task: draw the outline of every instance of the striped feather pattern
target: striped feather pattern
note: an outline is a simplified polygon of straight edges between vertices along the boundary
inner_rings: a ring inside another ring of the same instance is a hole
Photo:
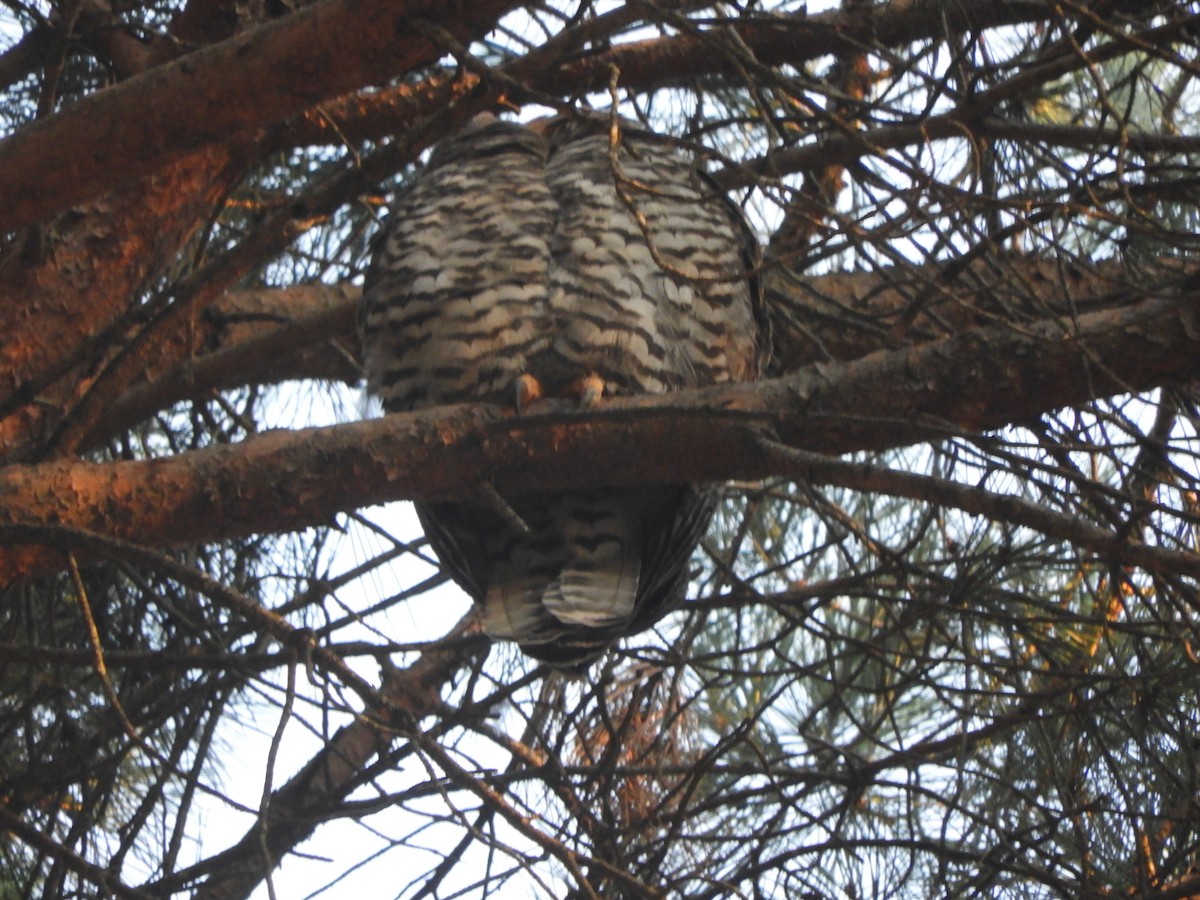
[[[758,377],[764,341],[754,239],[740,214],[705,182],[690,160],[651,136],[628,132],[613,155],[606,128],[566,119],[541,131],[484,118],[436,150],[425,173],[398,197],[368,273],[360,316],[369,386],[390,412],[470,400],[514,401],[518,377],[531,374],[548,396],[571,396],[584,376],[599,376],[606,396],[661,392]],[[647,628],[683,599],[690,554],[711,520],[716,491],[709,486],[671,485],[647,488],[582,491],[505,498],[528,531],[485,504],[429,503],[416,505],[431,545],[451,575],[484,608],[485,628],[495,638],[516,640],[528,654],[557,666],[578,666],[598,656],[614,639]]]
[[[528,369],[528,359],[549,346],[551,338],[548,315],[549,246],[556,210],[543,176],[546,144],[537,133],[499,121],[479,125],[435,152],[423,177],[395,200],[389,224],[377,247],[365,280],[359,327],[364,336],[368,388],[390,412],[479,399],[508,400],[516,377]]]

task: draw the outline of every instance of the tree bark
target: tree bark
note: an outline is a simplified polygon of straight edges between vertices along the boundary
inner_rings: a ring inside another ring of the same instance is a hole
[[[767,303],[774,323],[774,372],[791,372],[816,362],[849,361],[882,349],[898,349],[987,326],[999,319],[1015,323],[1056,315],[1069,316],[1132,305],[1139,300],[1122,287],[1126,276],[1119,262],[1112,260],[1087,268],[1066,266],[1052,259],[1006,258],[1001,269],[989,258],[967,266],[931,265],[806,277],[793,276],[780,266],[767,272]],[[101,428],[84,445],[90,447],[177,402],[201,398],[216,390],[296,380],[326,379],[354,383],[362,379],[355,321],[360,292],[356,286],[313,284],[274,290],[231,291],[180,335],[160,370],[146,372],[147,382],[132,387],[107,409]]]
[[[982,328],[905,350],[881,351],[849,363],[818,364],[786,378],[677,394],[612,400],[593,413],[554,409],[520,416],[490,405],[447,407],[335,427],[263,434],[238,445],[224,445],[161,460],[99,464],[63,462],[0,469],[0,531],[11,545],[0,552],[0,584],[58,567],[62,559],[20,526],[60,525],[161,547],[263,532],[281,532],[328,522],[340,511],[401,499],[480,499],[474,486],[485,480],[502,492],[521,493],[596,486],[762,478],[782,469],[769,442],[830,454],[889,448],[999,427],[1049,410],[1099,397],[1195,379],[1200,373],[1200,314],[1195,289],[1079,317],[1049,319],[1021,328]]]
[[[260,129],[363,86],[377,84],[435,61],[446,49],[426,35],[426,25],[434,22],[463,43],[485,34],[504,13],[520,4],[511,0],[443,3],[432,0],[329,0],[141,74],[88,97],[0,142],[0,195],[7,199],[0,213],[0,233],[33,223],[69,205],[132,183],[205,146],[225,143],[247,129]],[[158,123],[147,131],[146,121]]]
[[[31,441],[37,441],[61,411],[85,391],[91,376],[128,336],[134,323],[121,324],[122,316],[136,317],[138,296],[173,261],[178,250],[200,230],[212,210],[242,171],[244,155],[235,143],[189,156],[155,177],[78,208],[29,233],[0,257],[0,374],[0,457]]]

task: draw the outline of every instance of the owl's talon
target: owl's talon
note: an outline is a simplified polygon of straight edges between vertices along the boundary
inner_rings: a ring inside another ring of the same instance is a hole
[[[602,377],[595,373],[591,373],[576,381],[574,387],[580,397],[580,409],[589,409],[595,406],[603,396],[605,383]]]
[[[536,378],[528,373],[523,373],[515,380],[515,406],[518,413],[522,412],[526,406],[543,396],[542,387]]]

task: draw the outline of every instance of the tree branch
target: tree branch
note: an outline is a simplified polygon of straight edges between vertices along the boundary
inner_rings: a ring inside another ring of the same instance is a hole
[[[185,336],[192,342],[177,348],[184,360],[150,382],[136,385],[103,410],[100,429],[85,440],[83,445],[91,447],[179,401],[207,396],[213,391],[257,384],[272,384],[294,379],[323,379],[357,383],[362,376],[355,318],[359,300],[357,287],[313,284],[279,290],[239,291],[227,297]]]
[[[481,36],[506,12],[520,4],[511,0],[442,3],[431,0],[329,0],[139,75],[71,105],[54,116],[29,125],[0,144],[0,194],[7,199],[0,216],[0,233],[32,223],[66,206],[143,178],[200,147],[224,142],[247,129],[262,128],[332,98],[433,62],[445,51],[411,24],[416,19],[436,21],[462,42]],[[163,124],[147,132],[146,121]]]
[[[127,886],[109,870],[93,863],[59,843],[49,834],[28,822],[23,816],[9,808],[6,800],[0,802],[0,824],[6,832],[34,850],[58,861],[71,871],[100,888],[109,896],[123,900],[152,900],[153,895]]]
[[[787,16],[746,17],[731,24],[741,42],[762,66],[796,64],[838,51],[854,52],[865,46],[895,47],[952,33],[1044,20],[1057,14],[1053,5],[1039,0],[961,0],[950,5],[937,0],[897,0],[884,4],[874,4],[866,10],[840,10],[810,16],[807,11]],[[627,43],[580,58],[558,72],[545,72],[537,87],[557,93],[598,91],[606,89],[614,68],[620,72],[621,87],[641,91],[694,80],[700,75],[741,76],[742,70],[734,56],[713,53],[713,43],[706,34],[659,38]],[[1108,12],[1145,11],[1144,0],[1117,0]]]
[[[7,48],[0,56],[0,90],[7,90],[14,84],[22,80],[45,63],[51,51],[59,42],[59,37],[53,28],[45,23],[39,23],[24,34],[21,39]]]
[[[1131,50],[1127,41],[1115,39],[1083,53],[1073,47],[1039,61],[947,112],[848,134],[834,135],[821,142],[774,152],[761,159],[732,166],[713,176],[728,190],[758,183],[765,176],[775,176],[802,171],[818,165],[849,164],[863,156],[908,146],[920,146],[931,141],[966,137],[975,132],[998,138],[1013,138],[1024,133],[1028,141],[1031,126],[1017,126],[996,116],[996,109],[1031,90],[1034,86],[1049,83],[1071,72],[1124,56]],[[1198,13],[1147,30],[1141,37],[1150,42],[1165,43],[1183,36],[1200,21]],[[1156,148],[1183,153],[1195,145],[1191,139],[1165,135],[1150,135],[1135,140],[1130,146],[1146,153]],[[1042,140],[1072,147],[1083,140],[1084,127],[1047,127],[1041,130]],[[1096,129],[1088,146],[1125,146],[1130,139],[1127,131]]]
[[[1189,551],[1168,550],[1130,541],[1127,535],[1088,523],[1072,516],[1017,497],[927,475],[899,472],[877,465],[842,461],[819,454],[768,444],[777,457],[776,473],[798,480],[902,497],[961,510],[979,516],[1028,528],[1095,553],[1118,558],[1127,564],[1140,566],[1149,571],[1170,571],[1200,577],[1200,557]]]
[[[1055,260],[1030,257],[1007,259],[999,270],[991,258],[983,258],[947,277],[947,265],[929,265],[799,278],[780,266],[768,272],[767,282],[774,329],[775,371],[791,372],[816,362],[852,360],[878,350],[901,348],[993,324],[999,315],[1011,321],[1017,301],[1029,319],[1072,315],[1133,305],[1138,299],[1122,287],[1127,276],[1118,261],[1107,261],[1086,269],[1067,266]],[[90,447],[175,403],[250,384],[275,384],[290,380],[323,379],[355,383],[361,378],[355,320],[360,289],[351,285],[312,285],[230,292],[185,332],[186,342],[171,347],[171,358],[181,360],[150,381],[131,388],[105,410],[100,428],[83,443]]]
[[[471,660],[457,639],[479,633],[478,623],[471,615],[450,632],[448,648],[427,651],[407,669],[386,671],[378,693],[377,709],[361,714],[341,729],[292,779],[272,793],[268,808],[266,841],[273,861],[280,861],[329,817],[361,781],[370,760],[387,751],[417,721],[436,712],[441,702],[441,688]],[[207,900],[230,900],[247,896],[261,882],[273,867],[263,864],[263,834],[256,823],[237,844],[164,881],[143,888],[158,897],[173,894],[206,878],[193,896]],[[480,640],[474,652],[487,648]]]
[[[944,36],[944,31],[959,32],[1045,19],[1051,13],[1043,2],[976,2],[956,4],[953,9],[923,0],[869,6],[863,10],[775,16],[763,22],[744,19],[734,26],[739,42],[763,66],[800,65],[836,50],[849,54],[861,53],[866,46],[900,47],[913,41]],[[620,29],[630,24],[626,17],[614,17],[607,29],[580,24],[583,35],[560,50],[551,44],[498,70],[499,74],[527,86],[527,92],[514,91],[509,99],[522,103],[538,101],[537,93],[565,96],[606,89],[614,68],[620,72],[620,84],[627,89],[649,90],[707,75],[743,76],[740,61],[715,51],[711,34],[677,35],[619,44]],[[273,151],[304,145],[380,139],[394,133],[408,122],[409,91],[426,89],[421,84],[347,96],[314,108],[273,138],[269,146]],[[846,164],[867,150],[862,140],[833,138],[832,156],[819,146],[799,148],[764,161],[762,170],[774,174],[833,163]],[[909,126],[889,126],[872,133],[871,147],[885,148],[925,142],[931,135]],[[940,137],[962,136],[961,112],[934,118]],[[1065,128],[1049,140],[1061,139],[1069,146],[1082,139],[1083,128]],[[745,184],[745,173],[727,172],[724,177],[732,184]],[[1190,143],[1186,138],[1161,136],[1167,147]],[[1126,135],[1146,145],[1159,145],[1159,138]],[[594,52],[583,52],[588,43],[618,46]],[[436,87],[448,74],[434,75],[426,84]],[[462,80],[478,83],[478,74],[459,73]],[[1140,8],[1133,0],[1123,0],[1117,8]],[[996,128],[1009,132],[1016,126],[995,122]]]
[[[152,173],[187,152],[304,112],[317,113],[319,104],[430,63],[445,51],[408,24],[419,19],[438,23],[463,44],[487,32],[503,14],[520,5],[512,0],[489,0],[482,4],[443,4],[425,0],[330,0],[201,50],[98,93],[0,142],[0,194],[10,199],[0,214],[0,233],[36,221],[61,208]],[[870,14],[832,13],[750,20],[737,24],[738,37],[762,65],[802,62],[841,47],[852,51],[867,45],[895,46],[940,35],[943,30],[980,29],[1043,19],[1054,13],[1051,5],[1033,0],[965,0],[950,7],[932,0],[909,0],[871,8]],[[623,88],[655,88],[703,75],[740,75],[738,60],[715,52],[704,36],[684,35],[630,43],[577,57],[572,62],[519,71],[533,94],[577,95],[607,87],[615,66]],[[893,129],[891,139],[903,143],[928,139],[919,126],[913,134]],[[1114,2],[1115,11],[1144,9],[1143,2]],[[148,135],[142,126],[148,119],[171,124]],[[858,145],[844,149],[852,156],[862,151]],[[948,122],[947,133],[962,126]],[[361,133],[360,125],[344,126]]]
[[[448,407],[328,428],[266,433],[238,445],[222,445],[164,460],[105,463],[58,462],[0,470],[0,526],[59,524],[158,547],[306,527],[329,521],[340,511],[401,499],[468,499],[480,480],[514,493],[608,485],[760,478],[778,471],[779,461],[762,439],[767,435],[797,448],[832,454],[902,446],[961,432],[976,432],[1089,399],[1194,379],[1200,374],[1200,314],[1194,289],[1075,319],[1051,319],[1022,328],[980,329],[906,350],[875,353],[853,362],[815,365],[787,378],[678,394],[614,400],[590,415],[554,409],[519,417],[493,406]],[[0,556],[0,584],[59,565],[59,556],[36,547],[7,547]]]

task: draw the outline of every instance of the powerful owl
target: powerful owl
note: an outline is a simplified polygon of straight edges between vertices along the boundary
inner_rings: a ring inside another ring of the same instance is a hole
[[[663,139],[615,122],[566,117],[532,128],[484,116],[435,149],[423,174],[397,196],[365,280],[360,319],[369,387],[390,413],[466,401],[495,401],[523,408],[541,397],[574,397],[586,408],[614,396],[664,392],[757,378],[765,344],[755,241],[740,212],[706,180],[692,160]],[[495,638],[516,640],[527,654],[556,666],[579,666],[598,656],[614,639],[647,628],[682,600],[691,555],[712,517],[716,491],[710,486],[676,484],[645,488],[566,491],[475,503],[417,503],[417,511],[432,548],[454,579],[484,610],[484,629]]]

